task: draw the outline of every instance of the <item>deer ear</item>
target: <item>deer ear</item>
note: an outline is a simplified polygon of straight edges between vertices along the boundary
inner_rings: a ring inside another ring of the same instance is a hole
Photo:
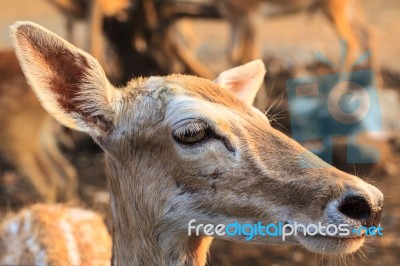
[[[235,94],[239,99],[248,104],[252,104],[263,82],[266,71],[264,63],[260,60],[255,60],[248,63],[225,71],[221,73],[215,81],[219,85]]]
[[[26,77],[45,109],[61,123],[66,126],[81,131],[86,132],[94,136],[103,134],[109,131],[113,125],[113,110],[112,105],[118,91],[110,84],[97,60],[85,52],[75,47],[58,36],[42,27],[30,22],[18,22],[10,27],[14,46],[21,66]]]

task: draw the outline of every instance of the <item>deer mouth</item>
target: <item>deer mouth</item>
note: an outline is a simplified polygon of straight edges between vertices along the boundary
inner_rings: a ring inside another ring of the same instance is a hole
[[[360,232],[359,235],[353,232],[354,226],[350,226],[347,224],[339,224],[333,223],[327,224],[318,222],[319,225],[306,223],[304,224],[289,220],[285,223],[295,227],[294,239],[303,246],[312,252],[329,255],[350,254],[355,252],[362,247],[366,240],[365,232]],[[299,226],[300,223],[303,227]]]
[[[340,237],[317,234],[318,235],[297,235],[296,238],[300,243],[303,246],[309,250],[317,253],[324,254],[332,255],[337,254],[350,254],[355,252],[362,247],[365,242],[366,238],[365,236],[352,236]]]

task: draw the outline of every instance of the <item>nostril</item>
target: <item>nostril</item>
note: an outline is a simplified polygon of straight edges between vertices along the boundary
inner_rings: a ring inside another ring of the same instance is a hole
[[[339,211],[348,217],[355,220],[368,220],[371,216],[371,209],[370,205],[366,200],[366,199],[360,196],[349,196],[344,199],[342,203],[339,207]]]

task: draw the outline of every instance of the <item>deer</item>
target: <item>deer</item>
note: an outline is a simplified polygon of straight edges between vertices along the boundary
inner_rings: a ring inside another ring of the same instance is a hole
[[[0,265],[80,265],[84,266],[95,265],[103,266],[110,265],[111,255],[111,237],[101,215],[93,211],[75,207],[70,207],[60,204],[36,204],[25,208],[16,213],[9,213],[0,224]]]
[[[61,151],[59,145],[60,142],[69,146],[73,145],[72,140],[63,132],[61,127],[42,107],[37,98],[28,84],[20,68],[16,56],[13,51],[1,51],[0,74],[0,122],[2,125],[2,130],[0,130],[0,139],[1,141],[0,150],[21,175],[25,176],[34,188],[40,200],[49,203],[59,201],[76,201],[78,197],[77,193],[78,187],[77,175],[75,167],[69,162]]]
[[[102,65],[108,77],[112,76],[118,82],[121,78],[120,70],[116,61],[115,66],[111,65],[106,55],[107,43],[107,39],[103,34],[104,19],[113,17],[120,21],[127,21],[130,17],[133,32],[132,41],[132,48],[142,54],[151,56],[163,70],[169,72],[173,71],[181,72],[187,70],[203,77],[214,78],[214,73],[201,63],[193,54],[193,48],[196,41],[191,24],[187,21],[180,21],[180,23],[175,23],[175,19],[173,14],[169,10],[173,9],[180,5],[179,1],[170,7],[169,4],[174,4],[174,1],[164,3],[151,0],[147,0],[135,2],[127,0],[110,1],[100,0],[49,0],[52,4],[56,6],[66,18],[67,40],[74,44],[74,29],[77,21],[84,20],[88,25],[88,30],[87,49]],[[134,23],[140,23],[140,27],[134,28]]]
[[[110,76],[114,76],[117,80],[120,75],[116,61],[112,64],[109,63],[110,59],[114,60],[114,54],[111,59],[110,56],[107,56],[110,52],[108,48],[107,41],[103,36],[103,20],[108,17],[113,17],[124,22],[128,17],[128,12],[131,7],[132,3],[130,0],[115,0],[111,1],[105,0],[49,0],[64,16],[66,20],[66,26],[67,40],[74,43],[74,30],[78,21],[85,21],[87,25],[87,34],[89,37],[86,41],[85,47],[102,65]]]
[[[347,74],[356,64],[365,65],[364,59],[369,58],[368,63],[373,70],[379,71],[379,66],[377,60],[377,51],[373,31],[364,18],[360,0],[289,0],[282,1],[274,0],[252,0],[248,1],[234,0],[214,0],[202,2],[214,5],[222,17],[228,21],[231,29],[231,33],[227,56],[230,65],[235,66],[262,57],[261,27],[264,16],[270,17],[287,13],[306,12],[321,10],[332,24],[338,37],[345,42],[346,52],[334,71],[340,71],[343,79],[348,79]],[[211,78],[214,74],[197,58],[193,54],[193,45],[198,39],[191,34],[193,30],[188,20],[183,23],[175,23],[168,30],[163,44],[171,44],[173,49],[166,54],[169,59],[175,51],[179,59],[171,62],[176,62],[175,66],[183,63],[191,72],[204,77]],[[255,106],[265,109],[269,97],[264,89],[260,89],[256,98]],[[378,72],[375,76],[378,86],[383,85],[382,76]],[[188,41],[189,45],[184,44],[181,40],[184,35]],[[160,63],[170,64],[171,60],[164,60]],[[159,49],[154,50],[160,53]]]
[[[191,225],[262,221],[266,223],[297,223],[347,224],[350,230],[363,226],[378,226],[383,206],[383,195],[380,190],[357,177],[341,171],[327,164],[292,139],[272,127],[264,114],[251,105],[262,82],[266,71],[264,63],[258,60],[224,71],[213,81],[194,76],[177,74],[136,78],[130,81],[125,87],[117,88],[111,85],[96,59],[39,25],[23,21],[11,25],[12,40],[23,71],[44,108],[58,121],[68,127],[89,134],[105,153],[105,167],[108,179],[113,227],[112,265],[206,265],[208,251],[214,237],[232,241],[248,243],[243,236],[209,236],[203,233],[188,232],[188,222],[195,220]],[[298,234],[288,237],[282,244],[299,244],[311,251],[324,254],[347,254],[355,252],[366,242],[366,234],[350,234],[346,236],[308,235]],[[277,239],[257,235],[251,243],[266,244],[277,243]]]
[[[266,5],[268,15],[275,15],[302,11],[321,10],[333,25],[339,38],[343,39],[346,43],[347,53],[342,66],[341,71],[349,71],[360,55],[368,50],[371,50],[371,66],[374,67],[376,63],[375,57],[376,51],[374,43],[373,32],[364,17],[361,4],[359,0],[289,0],[282,1],[272,0],[254,0],[245,2],[238,0],[213,0],[220,11],[230,22],[232,33],[231,46],[229,50],[232,63],[237,64],[249,61],[262,56],[261,52],[260,29],[259,24],[262,17],[261,5]]]

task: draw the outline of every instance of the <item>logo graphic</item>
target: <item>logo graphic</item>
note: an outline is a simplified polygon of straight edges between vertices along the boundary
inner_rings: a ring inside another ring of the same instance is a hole
[[[359,236],[365,235],[366,236],[383,236],[383,228],[379,226],[374,226],[368,227],[362,226],[356,229],[354,229],[350,232]]]
[[[303,224],[295,222],[287,223],[282,222],[265,224],[260,221],[256,223],[240,223],[237,221],[226,224],[207,224],[197,223],[195,219],[193,219],[188,222],[188,236],[194,235],[199,236],[199,235],[216,236],[241,237],[248,241],[252,240],[256,237],[280,237],[282,241],[285,241],[288,236],[296,236],[300,235],[307,236],[313,236],[318,235],[322,236],[341,237],[348,236],[352,234],[360,236],[383,236],[383,228],[379,226],[375,226],[367,227],[363,226],[351,230],[349,224],[328,224],[324,225],[319,222],[316,224]]]
[[[375,84],[373,71],[368,69],[350,72],[343,72],[313,77],[289,79],[286,83],[292,131],[292,137],[301,143],[309,141],[319,141],[322,147],[311,151],[328,163],[332,163],[333,147],[333,138],[338,137],[347,137],[347,163],[376,163],[379,159],[379,152],[371,147],[357,143],[358,134],[378,131],[382,130],[381,114],[379,106],[378,94]],[[357,63],[369,57],[368,52],[355,62]],[[312,165],[304,165],[301,167],[319,167]],[[333,65],[320,55],[324,62]]]

